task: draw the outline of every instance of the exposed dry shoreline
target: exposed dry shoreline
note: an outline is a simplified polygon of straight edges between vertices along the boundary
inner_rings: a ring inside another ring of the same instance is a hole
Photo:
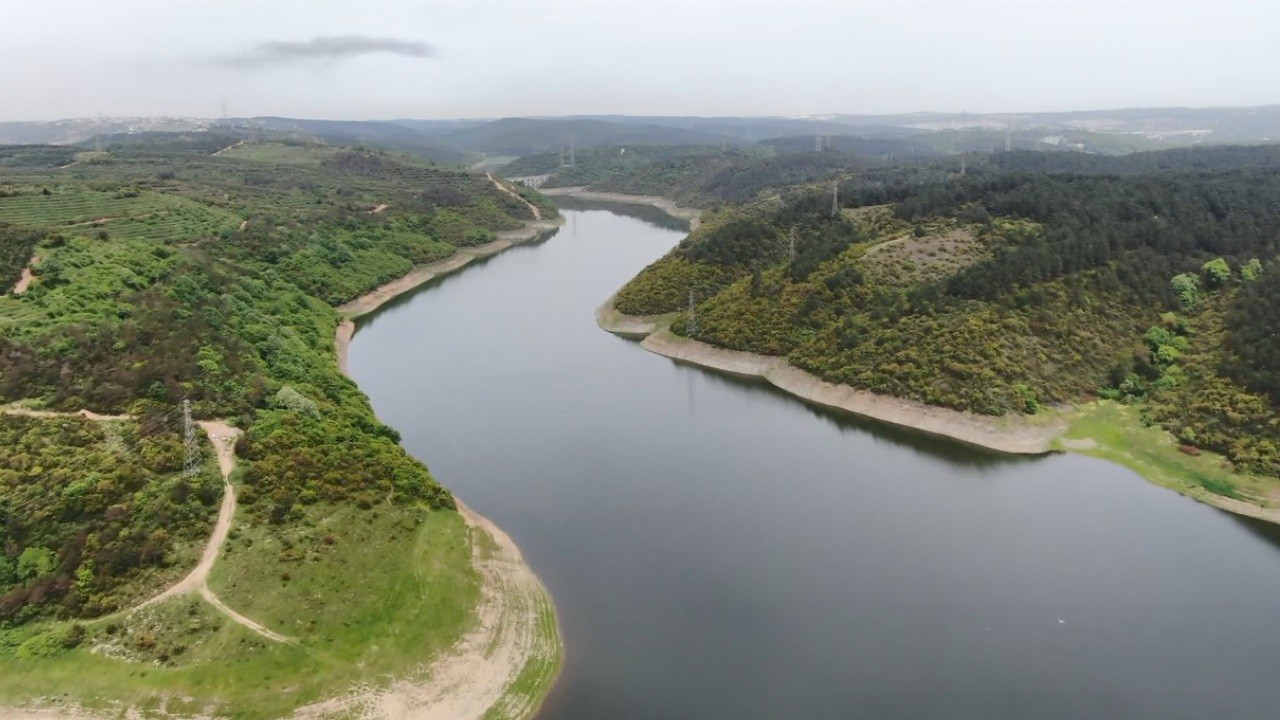
[[[505,532],[458,500],[459,511],[473,536],[473,562],[481,576],[482,585],[476,625],[424,669],[381,689],[358,688],[350,693],[298,710],[293,717],[307,719],[356,714],[364,718],[394,718],[398,720],[477,720],[490,716],[515,719],[532,718],[538,712],[541,697],[529,697],[514,687],[530,664],[558,669],[564,650],[557,619],[554,642],[542,630],[547,616],[555,617],[555,608],[548,591],[523,558],[517,546]],[[498,239],[480,247],[459,249],[452,257],[417,269],[337,308],[344,318],[336,329],[335,348],[341,372],[348,375],[347,358],[356,327],[354,320],[434,278],[455,272],[478,258],[488,257],[535,238],[563,223],[563,218],[527,222],[525,229],[501,233]]]
[[[1042,454],[1051,452],[1051,441],[1065,430],[1065,423],[1029,424],[1006,418],[993,418],[952,410],[827,382],[790,364],[783,358],[723,349],[698,341],[677,336],[664,326],[646,336],[640,345],[645,349],[678,361],[741,376],[762,378],[777,388],[809,402],[932,435],[948,438],[971,445],[1013,454]],[[612,332],[616,326],[601,323],[601,327]],[[633,330],[633,326],[624,323],[620,327],[625,331]]]
[[[1065,430],[1065,422],[1029,423],[1007,418],[990,418],[830,383],[791,365],[783,358],[729,350],[675,335],[667,329],[677,314],[638,316],[622,313],[615,308],[615,294],[596,310],[597,324],[606,331],[632,339],[639,339],[646,350],[683,362],[736,375],[762,378],[779,389],[810,402],[898,426],[998,451],[1019,454],[1042,454],[1050,452],[1052,440]],[[651,205],[690,222],[695,228],[702,211],[680,207],[668,198],[595,192],[579,188],[559,188],[542,191],[548,195],[568,196],[591,200]]]
[[[1009,454],[1038,455],[1063,450],[1098,456],[1096,440],[1063,438],[1070,420],[1064,415],[1030,421],[1019,418],[991,418],[831,383],[792,365],[784,358],[730,350],[676,335],[668,329],[679,313],[641,316],[624,314],[615,308],[616,294],[607,299],[595,312],[598,326],[614,335],[639,340],[644,349],[683,363],[730,374],[761,379],[801,400],[919,432]],[[1149,481],[1227,512],[1280,525],[1280,507],[1269,507],[1211,493],[1204,489],[1139,471]],[[575,188],[546,190],[543,194],[566,195],[590,199],[655,205],[663,210],[677,206],[670,199],[598,193]]]
[[[343,317],[336,331],[335,344],[339,367],[346,375],[349,348],[356,329],[354,320],[370,313],[402,294],[410,291],[431,280],[457,271],[478,259],[489,257],[512,247],[533,240],[563,224],[563,217],[552,220],[540,220],[527,223],[525,228],[499,233],[497,239],[484,245],[467,248],[460,248],[452,255],[438,262],[416,267],[408,273],[336,308]]]

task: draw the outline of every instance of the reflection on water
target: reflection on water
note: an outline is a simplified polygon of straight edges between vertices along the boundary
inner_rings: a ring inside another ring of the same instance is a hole
[[[607,202],[583,199],[571,196],[555,197],[556,205],[562,210],[595,211],[605,210],[619,216],[637,219],[661,229],[689,232],[689,221],[675,217],[654,206],[646,204]]]
[[[1280,703],[1280,555],[1276,530],[1224,514],[1144,482],[1123,468],[1086,457],[1008,458],[810,407],[766,386],[679,365],[597,329],[592,311],[627,279],[678,242],[683,233],[638,219],[628,208],[567,210],[567,226],[540,247],[515,249],[434,284],[364,322],[349,355],[352,372],[380,414],[445,484],[512,534],[555,597],[569,653],[565,671],[544,712],[548,720],[852,718],[1021,720],[1027,718],[1273,718]]]

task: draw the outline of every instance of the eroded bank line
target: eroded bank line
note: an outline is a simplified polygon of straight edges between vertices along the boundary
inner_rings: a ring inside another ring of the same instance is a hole
[[[785,358],[730,350],[676,335],[664,326],[647,335],[640,343],[645,350],[682,362],[730,374],[760,378],[789,394],[812,403],[904,428],[1010,454],[1038,455],[1051,452],[1052,440],[1066,430],[1066,423],[1060,419],[1033,424],[1009,418],[991,418],[831,383],[792,365]]]
[[[555,615],[549,594],[509,536],[494,524],[458,501],[458,510],[471,532],[472,563],[481,576],[481,598],[476,608],[476,626],[422,670],[381,689],[356,688],[353,692],[299,709],[293,717],[303,719],[354,715],[364,718],[396,718],[400,720],[477,720],[490,717],[520,719],[533,716],[542,696],[513,691],[518,680],[536,673],[548,686],[558,671],[562,652],[558,632],[549,638],[544,620]]]
[[[991,418],[831,383],[790,364],[785,358],[730,350],[673,334],[669,329],[679,312],[645,316],[626,315],[615,308],[616,293],[598,308],[595,315],[599,327],[618,336],[639,340],[642,348],[679,362],[729,374],[759,378],[788,394],[811,403],[918,432],[1008,454],[1041,455],[1057,451],[1071,451],[1107,459],[1129,466],[1098,451],[1097,441],[1065,438],[1070,419],[1064,412],[1048,418]],[[1224,511],[1280,525],[1280,507],[1268,507],[1235,498],[1226,497],[1174,478],[1135,469],[1140,476],[1155,484]],[[544,194],[573,196],[596,200],[609,200],[609,194],[584,192],[576,188],[544,190]],[[645,202],[654,198],[621,195],[613,201]],[[647,202],[659,208],[672,202],[659,197],[657,202]],[[1127,450],[1109,449],[1131,457]]]
[[[455,272],[475,260],[492,256],[515,245],[530,241],[563,224],[563,218],[526,222],[524,228],[496,233],[496,239],[483,245],[458,248],[454,254],[440,261],[415,267],[407,274],[339,306],[337,310],[342,317],[349,320],[368,314],[393,299],[435,278]],[[338,350],[340,363],[345,362],[346,350],[340,326]],[[348,344],[351,338],[349,333],[345,340]],[[354,326],[346,331],[353,334]]]

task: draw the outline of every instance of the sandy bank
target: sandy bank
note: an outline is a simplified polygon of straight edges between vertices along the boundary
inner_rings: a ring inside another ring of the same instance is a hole
[[[698,227],[703,211],[699,209],[682,207],[670,199],[659,196],[649,196],[602,192],[588,190],[584,187],[546,188],[539,191],[548,197],[567,196],[591,201],[649,205],[656,207],[675,217],[689,221],[691,230]]]
[[[563,218],[525,223],[525,228],[497,233],[497,239],[480,246],[460,248],[452,255],[440,261],[416,267],[408,273],[338,307],[338,311],[344,318],[337,327],[335,337],[336,354],[340,369],[346,374],[350,343],[354,336],[356,327],[352,320],[370,313],[397,297],[416,288],[429,281],[459,270],[475,260],[489,257],[519,244],[533,240],[563,224]]]
[[[615,305],[616,295],[611,297],[596,310],[596,321],[600,328],[614,334],[633,339],[642,339],[656,332],[660,328],[668,324],[675,317],[676,313],[657,315],[628,315],[617,310]]]
[[[521,677],[531,673],[550,682],[558,671],[563,649],[557,633],[550,638],[543,623],[555,614],[548,591],[524,561],[517,546],[506,533],[459,501],[459,512],[471,530],[473,563],[482,577],[481,599],[476,609],[476,626],[425,668],[380,690],[357,689],[353,693],[300,709],[293,717],[307,720],[332,716],[410,720],[467,720],[483,718],[531,718],[538,710],[541,694],[527,695],[514,687]]]
[[[647,350],[683,362],[736,375],[762,378],[779,389],[812,403],[932,435],[948,438],[972,445],[1014,454],[1041,454],[1051,451],[1051,441],[1065,429],[1064,423],[1035,424],[1021,423],[1011,418],[993,418],[952,410],[827,382],[790,364],[783,358],[729,350],[678,336],[663,328],[647,336],[640,345]]]
[[[416,267],[408,273],[338,307],[338,311],[347,318],[357,318],[375,310],[396,297],[433,279],[456,271],[477,259],[491,256],[520,243],[527,242],[563,224],[563,218],[529,223],[522,229],[498,233],[495,240],[480,246],[459,248],[454,254],[440,261]]]

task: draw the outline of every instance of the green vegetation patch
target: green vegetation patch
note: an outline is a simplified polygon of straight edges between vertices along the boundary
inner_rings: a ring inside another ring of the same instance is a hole
[[[127,606],[185,573],[212,528],[223,486],[211,465],[195,477],[184,476],[181,437],[161,416],[138,421],[95,422],[76,417],[46,418],[0,415],[0,446],[6,449],[0,468],[0,630],[41,619],[95,617]]]

